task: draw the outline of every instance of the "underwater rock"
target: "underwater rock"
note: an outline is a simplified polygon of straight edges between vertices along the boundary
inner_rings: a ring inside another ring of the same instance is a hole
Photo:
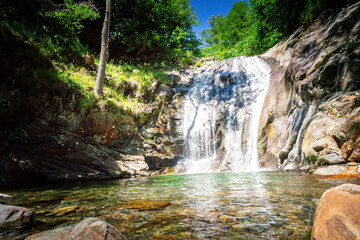
[[[123,203],[116,206],[117,207],[122,208],[135,209],[141,211],[146,211],[162,209],[171,205],[171,203],[167,201],[151,200],[137,200],[135,201],[130,202],[126,203]]]
[[[9,195],[3,194],[0,193],[0,204],[3,204],[9,202],[13,199],[13,197]]]
[[[113,226],[99,219],[95,218],[86,218],[78,224],[56,229],[43,232],[27,237],[26,240],[74,240],[72,239],[81,240],[126,240],[123,234]]]
[[[51,213],[47,214],[46,216],[55,216],[57,217],[69,214],[75,211],[80,207],[74,205],[72,206],[68,206],[57,209],[56,209]]]
[[[0,227],[3,228],[8,228],[21,227],[28,224],[32,222],[34,218],[33,214],[29,209],[21,207],[4,205],[0,204]]]
[[[360,186],[352,184],[343,184],[343,185],[327,190],[322,196],[316,210],[314,223],[313,225],[311,238],[314,240],[327,239],[358,239],[360,235],[360,226],[359,222],[360,216]]]

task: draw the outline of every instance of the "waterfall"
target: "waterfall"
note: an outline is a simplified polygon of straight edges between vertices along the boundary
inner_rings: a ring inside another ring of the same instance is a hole
[[[257,57],[238,57],[218,62],[196,77],[193,86],[183,98],[183,118],[184,158],[179,161],[175,169],[178,173],[202,173],[218,171],[255,171],[259,169],[257,147],[258,127],[262,107],[268,87],[270,75],[270,69],[264,61]]]

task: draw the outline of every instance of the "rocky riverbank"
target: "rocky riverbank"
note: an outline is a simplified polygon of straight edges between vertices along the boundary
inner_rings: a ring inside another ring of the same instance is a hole
[[[30,98],[27,102],[19,96],[19,89],[14,89],[18,92],[14,97],[4,101],[14,106],[2,110],[1,114],[8,117],[2,118],[3,124],[0,130],[0,186],[21,186],[61,182],[121,178],[158,174],[175,165],[181,153],[181,137],[177,135],[174,139],[174,129],[172,123],[178,119],[174,115],[181,106],[178,102],[179,97],[186,92],[191,85],[193,77],[198,74],[205,68],[213,63],[215,59],[197,59],[197,65],[180,71],[165,72],[168,79],[165,85],[155,80],[150,89],[146,89],[146,94],[159,96],[155,100],[145,104],[146,114],[140,120],[127,113],[115,113],[107,110],[106,103],[99,103],[100,108],[95,108],[85,115],[75,109],[73,100],[69,97],[62,99],[42,93]],[[66,89],[64,85],[61,94],[71,96],[72,89]],[[22,119],[19,111],[23,111],[28,119]],[[37,105],[37,107],[28,108],[29,105]],[[127,86],[119,86],[120,91]],[[11,123],[10,117],[14,118]]]

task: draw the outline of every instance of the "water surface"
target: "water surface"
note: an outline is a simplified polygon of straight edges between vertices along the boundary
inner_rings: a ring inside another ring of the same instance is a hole
[[[174,175],[84,183],[8,191],[4,193],[14,195],[14,200],[10,204],[27,207],[36,213],[36,223],[34,227],[21,233],[20,238],[33,233],[76,223],[87,217],[97,217],[111,223],[125,234],[128,239],[308,239],[310,232],[316,205],[322,193],[327,189],[346,182],[359,183],[359,180],[333,180],[319,179],[297,173],[262,172],[252,173],[222,173],[187,175]],[[150,210],[129,207],[149,200],[169,201],[171,205],[160,209]],[[61,216],[53,216],[53,211],[67,206],[75,206],[76,210]],[[8,235],[1,237],[7,239],[12,238]]]

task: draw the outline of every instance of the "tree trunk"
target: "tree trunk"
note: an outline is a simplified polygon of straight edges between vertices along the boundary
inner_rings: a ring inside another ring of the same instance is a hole
[[[103,87],[104,83],[105,75],[106,62],[108,58],[109,52],[108,47],[109,49],[109,42],[110,20],[111,0],[106,0],[106,5],[105,16],[102,30],[101,43],[101,48],[99,64],[98,70],[97,77],[94,90],[96,96],[101,96],[103,92]]]

